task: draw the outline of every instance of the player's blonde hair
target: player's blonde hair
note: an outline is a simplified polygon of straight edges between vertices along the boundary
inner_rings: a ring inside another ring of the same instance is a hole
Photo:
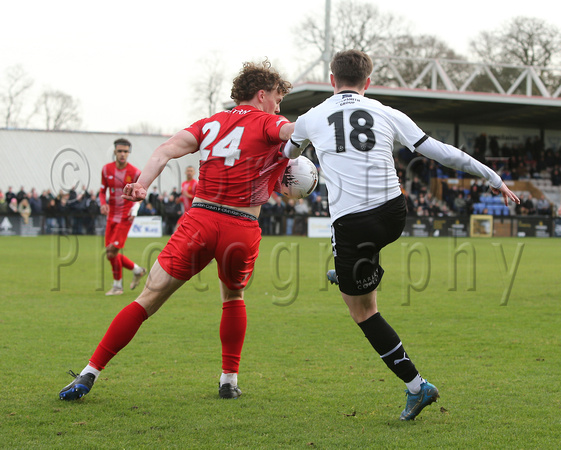
[[[250,62],[245,62],[237,77],[233,80],[233,84],[231,92],[231,97],[238,106],[241,102],[250,101],[259,90],[271,91],[275,90],[280,94],[284,96],[291,90],[292,84],[282,78],[266,58],[262,63],[258,64]]]
[[[330,67],[337,85],[342,86],[360,86],[364,84],[373,71],[373,63],[370,57],[365,52],[353,49],[337,52],[333,58]]]

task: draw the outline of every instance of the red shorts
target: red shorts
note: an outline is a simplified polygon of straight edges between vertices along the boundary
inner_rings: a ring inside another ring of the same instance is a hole
[[[112,244],[116,247],[120,249],[124,247],[129,231],[133,223],[127,219],[126,219],[119,223],[113,222],[109,217],[106,224],[105,237],[105,245],[106,247]]]
[[[183,215],[178,227],[158,257],[159,264],[168,274],[177,279],[188,280],[207,266],[215,258],[217,262],[219,279],[231,290],[240,290],[246,286],[252,274],[259,250],[259,245],[261,238],[261,230],[257,220],[238,217],[222,212],[217,212],[197,207],[192,207]]]

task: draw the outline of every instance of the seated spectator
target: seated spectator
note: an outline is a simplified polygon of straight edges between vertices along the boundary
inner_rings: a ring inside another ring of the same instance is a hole
[[[519,205],[517,205],[516,212],[517,214],[524,215],[532,215],[536,213],[535,205],[534,205],[531,194],[528,194],[525,198],[523,195],[520,197],[520,201],[521,200]]]
[[[555,167],[552,172],[551,175],[551,181],[553,186],[560,186],[561,184],[561,175],[560,171],[558,167]]]
[[[543,193],[537,201],[536,206],[537,214],[540,215],[551,215],[552,213],[552,206],[548,200],[546,199],[544,194]]]
[[[16,197],[19,205],[24,198],[28,198],[28,196],[26,192],[25,191],[23,186],[21,186],[20,190],[16,195]]]
[[[503,172],[502,171],[501,178],[504,180],[512,180],[513,178],[512,174],[508,167],[506,167]]]
[[[465,197],[464,199],[464,194],[461,190],[460,192],[459,190],[458,195],[454,201],[454,206],[453,211],[462,216],[467,214],[467,203]]]
[[[138,215],[156,215],[158,214],[158,210],[153,206],[151,202],[144,200],[141,204],[139,208]]]

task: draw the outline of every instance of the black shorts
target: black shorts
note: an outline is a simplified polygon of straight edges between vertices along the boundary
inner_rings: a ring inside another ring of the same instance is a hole
[[[405,225],[406,215],[406,202],[404,196],[401,195],[376,208],[363,212],[346,215],[336,220],[332,226],[332,242],[336,273],[338,278],[340,291],[349,295],[361,295],[371,292],[376,289],[380,282],[384,272],[379,263],[379,253],[382,248],[400,237]]]

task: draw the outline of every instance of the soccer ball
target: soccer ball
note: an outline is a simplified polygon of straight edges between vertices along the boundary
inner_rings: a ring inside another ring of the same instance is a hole
[[[290,199],[297,199],[304,198],[311,194],[317,186],[318,180],[318,172],[311,160],[304,156],[299,156],[298,158],[290,160],[287,166],[281,181],[281,186],[280,193],[284,196]]]

